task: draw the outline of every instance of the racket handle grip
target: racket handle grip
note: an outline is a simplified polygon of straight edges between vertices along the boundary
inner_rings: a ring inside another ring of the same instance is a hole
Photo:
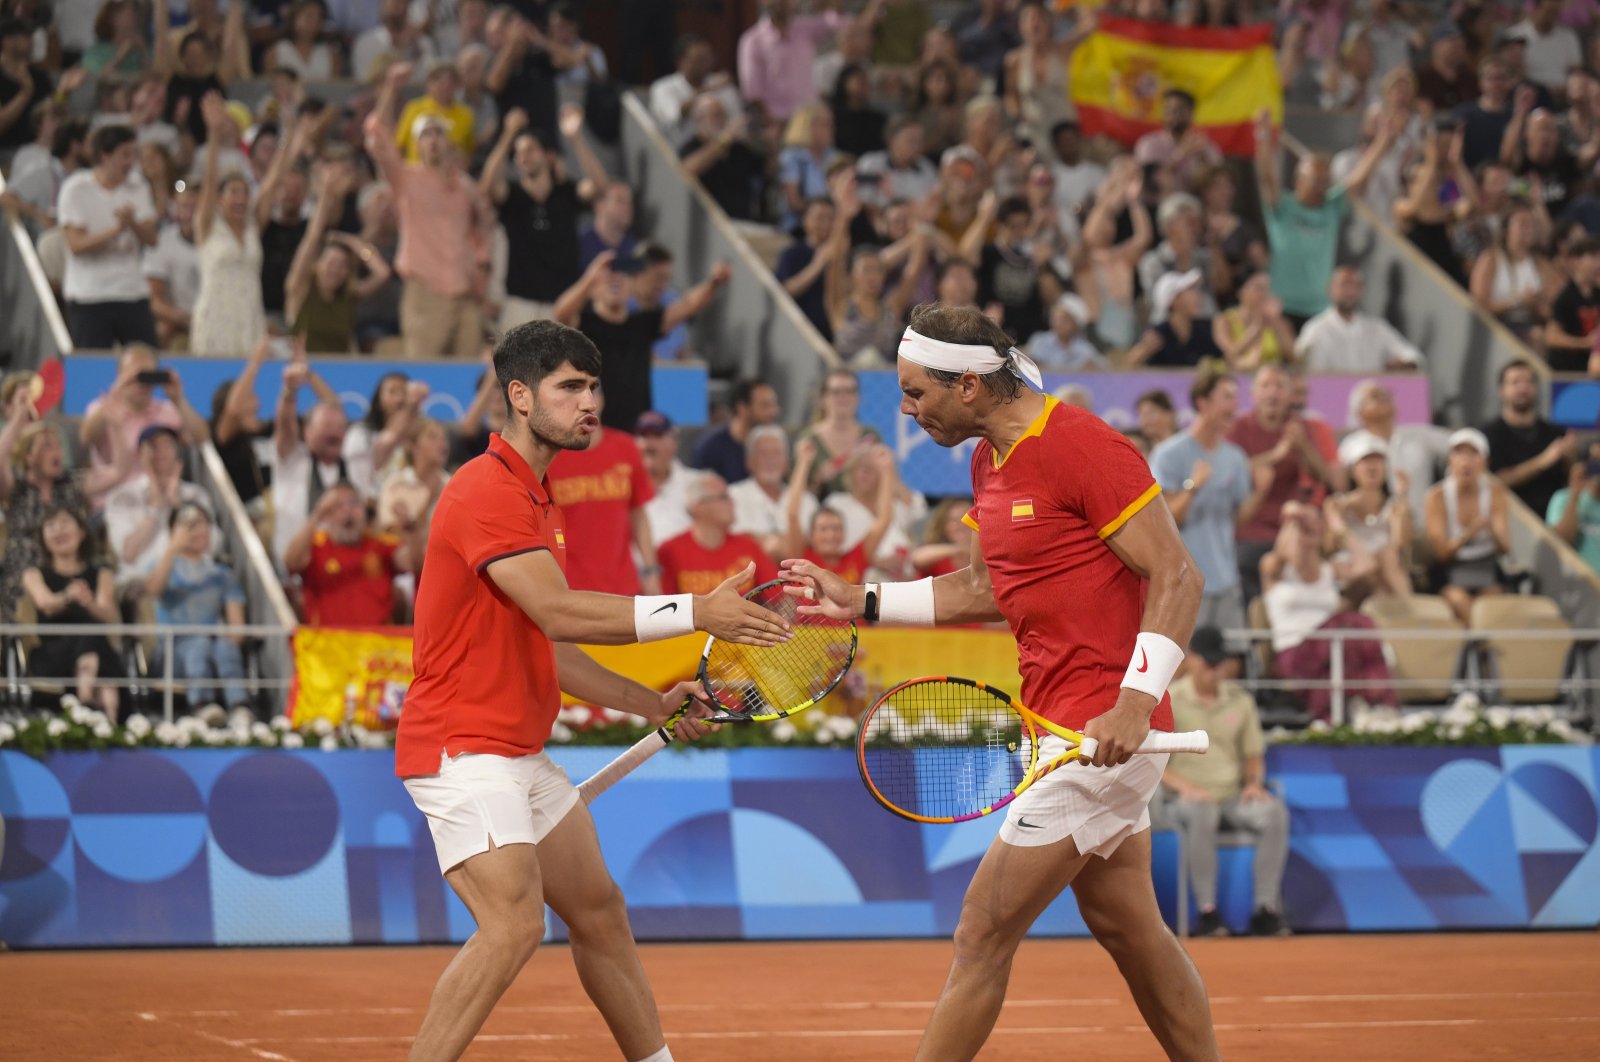
[[[580,799],[587,805],[647,760],[669,745],[673,739],[671,733],[665,726],[648,734],[607,764],[577,787]]]
[[[1205,754],[1209,749],[1209,735],[1204,731],[1198,731],[1171,733],[1159,731],[1151,731],[1136,751],[1141,754],[1168,753],[1175,752]],[[1093,759],[1098,749],[1097,739],[1086,737],[1079,744],[1079,758],[1086,761]]]

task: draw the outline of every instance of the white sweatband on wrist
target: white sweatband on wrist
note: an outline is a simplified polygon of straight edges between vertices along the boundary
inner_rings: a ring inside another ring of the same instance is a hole
[[[635,596],[634,601],[636,640],[641,643],[664,639],[694,632],[693,594]]]
[[[1185,655],[1177,644],[1159,633],[1148,631],[1140,631],[1130,662],[1120,686],[1147,694],[1160,701]]]
[[[932,576],[917,581],[886,583],[880,584],[878,616],[884,622],[931,626],[935,624],[935,594]]]

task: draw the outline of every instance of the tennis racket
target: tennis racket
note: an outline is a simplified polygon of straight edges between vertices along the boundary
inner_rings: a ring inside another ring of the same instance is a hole
[[[1096,741],[1041,717],[999,689],[968,679],[942,676],[915,679],[897,685],[879,697],[862,718],[857,735],[858,768],[871,795],[888,810],[909,820],[926,823],[959,823],[990,814],[1012,802],[1040,778],[1075,759],[1094,757]],[[1137,752],[1207,752],[1210,740],[1204,731],[1177,733],[1151,731]],[[1071,742],[1067,751],[1041,764],[1039,743],[1050,733]]]
[[[743,595],[789,622],[793,636],[785,643],[768,647],[749,646],[708,637],[698,669],[698,680],[716,705],[706,722],[718,723],[768,722],[792,715],[819,702],[838,685],[853,664],[857,648],[856,624],[797,612],[802,600],[784,592],[784,580],[766,582]],[[579,785],[579,793],[586,804],[672,742],[676,726],[695,702],[691,698],[668,720]]]

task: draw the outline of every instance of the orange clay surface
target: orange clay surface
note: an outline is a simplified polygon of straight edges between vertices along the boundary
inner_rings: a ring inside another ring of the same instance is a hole
[[[1600,940],[1593,933],[1468,935],[1318,936],[1271,940],[1203,940],[1188,945],[1209,986],[1222,1052],[1229,1060],[1600,1060]],[[403,1059],[432,985],[454,950],[438,948],[0,953],[0,1056],[8,1060],[220,1060],[224,1062],[317,1062]],[[910,1060],[950,958],[948,942],[647,944],[643,950],[675,1056],[681,1062],[704,1060]],[[1017,959],[1009,1000],[981,1058],[989,1060],[1147,1060],[1161,1057],[1108,957],[1091,941],[1029,941]],[[541,947],[465,1057],[475,1060],[608,1060],[620,1057],[578,983],[567,948]]]

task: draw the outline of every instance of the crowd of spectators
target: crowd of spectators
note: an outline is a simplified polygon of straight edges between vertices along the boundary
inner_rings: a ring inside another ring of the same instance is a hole
[[[11,152],[5,197],[33,235],[78,347],[125,349],[117,380],[78,428],[81,471],[21,403],[7,404],[5,601],[64,615],[67,582],[83,616],[97,614],[99,572],[74,567],[66,522],[43,532],[63,498],[92,542],[122,616],[146,602],[172,622],[213,622],[243,609],[206,491],[182,477],[197,443],[212,441],[306,623],[371,625],[406,619],[433,503],[454,468],[479,453],[505,413],[490,371],[458,421],[429,420],[427,386],[391,373],[356,420],[307,355],[354,353],[477,361],[501,331],[541,318],[579,327],[605,356],[603,433],[551,470],[554,495],[595,550],[569,573],[575,585],[618,592],[704,590],[753,564],[756,580],[799,553],[853,577],[903,578],[960,567],[972,544],[962,499],[927,499],[903,482],[892,451],[859,417],[859,369],[889,366],[911,307],[932,300],[981,308],[1052,373],[1147,367],[1196,369],[1187,428],[1160,388],[1137,402],[1139,442],[1208,581],[1203,624],[1237,631],[1258,597],[1272,627],[1275,668],[1287,680],[1327,677],[1326,626],[1362,627],[1364,600],[1438,589],[1466,623],[1474,598],[1504,587],[1511,492],[1587,555],[1600,556],[1600,467],[1538,415],[1535,370],[1515,364],[1501,374],[1502,416],[1479,432],[1397,422],[1393,396],[1376,380],[1358,387],[1347,425],[1328,424],[1305,408],[1305,372],[1368,376],[1425,369],[1422,351],[1364,303],[1362,274],[1336,262],[1341,221],[1361,197],[1557,370],[1588,371],[1600,326],[1600,211],[1591,173],[1600,157],[1600,96],[1586,19],[1540,0],[1522,18],[1474,3],[1444,14],[1371,1],[1109,5],[1105,11],[1196,26],[1272,23],[1288,98],[1360,116],[1360,141],[1331,158],[1308,153],[1286,173],[1270,117],[1254,122],[1255,157],[1227,159],[1194,121],[1201,99],[1175,86],[1160,97],[1160,128],[1127,145],[1083,134],[1068,89],[1068,64],[1099,16],[1032,1],[986,0],[954,10],[913,0],[762,4],[761,14],[723,54],[705,37],[627,26],[618,80],[636,85],[667,142],[729,217],[786,234],[774,275],[837,355],[804,429],[780,427],[780,396],[763,380],[734,381],[726,417],[692,440],[655,407],[650,363],[694,354],[687,324],[713,306],[732,274],[723,263],[678,288],[672,252],[637,230],[633,189],[595,151],[617,119],[610,66],[570,4],[121,1],[56,6],[9,0],[0,19],[0,153]],[[179,674],[215,680],[195,697],[238,704],[239,646],[212,637],[176,646]],[[157,351],[244,359],[199,415]],[[1355,642],[1344,670],[1385,702],[1383,653]],[[111,673],[114,660],[69,645],[70,674]],[[1243,415],[1234,372],[1253,374]]]

